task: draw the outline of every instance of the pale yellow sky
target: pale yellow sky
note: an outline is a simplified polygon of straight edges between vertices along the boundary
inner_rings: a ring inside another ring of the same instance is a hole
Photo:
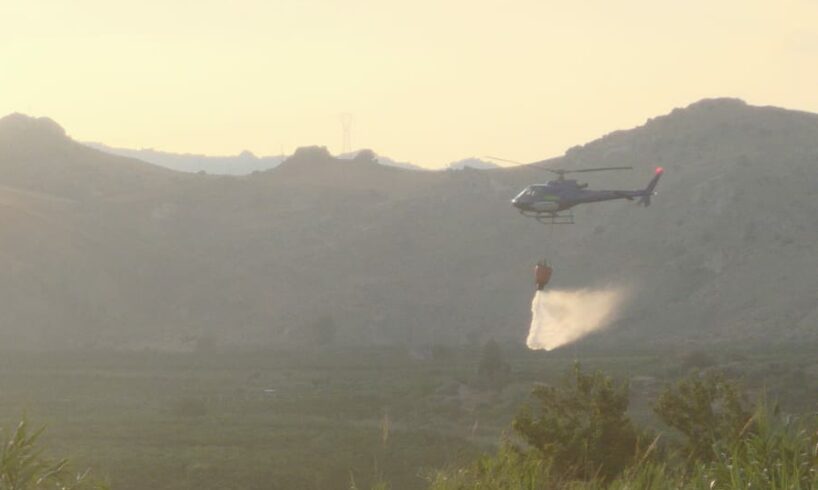
[[[640,125],[645,119],[709,96],[736,96],[755,104],[818,111],[818,0],[622,0],[618,1],[446,0],[228,0],[0,0],[0,115],[17,111],[55,119],[76,139],[102,142],[116,146],[214,154],[234,154],[246,148],[258,154],[276,154],[305,145],[325,145],[335,153],[341,148],[340,112],[353,113],[353,147],[368,147],[393,158],[434,167],[469,156],[495,154],[526,161],[550,157],[613,130]]]

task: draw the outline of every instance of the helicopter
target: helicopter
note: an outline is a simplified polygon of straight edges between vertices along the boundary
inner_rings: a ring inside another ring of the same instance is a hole
[[[524,216],[532,217],[545,224],[574,224],[572,208],[579,204],[599,202],[620,199],[632,200],[639,197],[638,205],[649,206],[656,186],[664,171],[663,167],[656,167],[654,176],[645,188],[640,190],[587,190],[588,184],[565,178],[565,174],[633,169],[630,167],[608,167],[570,170],[549,168],[536,165],[538,162],[529,165],[557,174],[557,179],[544,184],[530,185],[517,195],[511,202]],[[509,161],[500,159],[496,160]]]

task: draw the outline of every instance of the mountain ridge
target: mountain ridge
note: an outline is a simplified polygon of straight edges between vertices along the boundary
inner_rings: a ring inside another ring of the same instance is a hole
[[[634,171],[587,176],[592,188],[642,188],[658,164],[667,168],[652,207],[643,210],[623,201],[577,207],[575,226],[553,228],[519,216],[508,202],[523,186],[549,178],[541,169],[526,167],[421,173],[376,165],[372,153],[350,161],[336,158],[320,148],[300,150],[296,159],[273,170],[242,177],[196,175],[172,171],[86,149],[18,141],[0,136],[0,219],[4,222],[0,263],[9,273],[0,282],[0,338],[34,346],[192,349],[203,337],[227,345],[288,345],[310,342],[310,325],[331,316],[341,343],[464,343],[493,337],[518,342],[525,340],[532,291],[530,267],[545,256],[555,265],[553,287],[561,290],[621,284],[632,292],[611,329],[587,339],[588,344],[668,345],[729,342],[810,342],[818,340],[818,278],[818,116],[720,100],[700,102],[573,148],[547,164],[562,167],[632,164]]]

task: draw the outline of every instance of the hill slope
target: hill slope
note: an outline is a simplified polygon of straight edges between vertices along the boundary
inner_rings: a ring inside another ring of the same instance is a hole
[[[341,342],[462,342],[491,336],[525,340],[532,289],[531,266],[543,256],[555,264],[554,288],[572,288],[614,284],[630,287],[631,295],[616,326],[590,341],[654,343],[815,340],[818,328],[818,115],[752,106],[730,99],[705,100],[627,131],[619,131],[572,150],[551,164],[566,168],[631,164],[634,172],[590,175],[591,188],[642,188],[658,163],[668,170],[653,206],[645,210],[623,201],[577,208],[575,226],[548,227],[517,215],[507,201],[526,184],[548,179],[540,170],[530,168],[421,172],[385,167],[367,159],[337,160],[321,149],[302,149],[276,169],[240,178],[181,174],[132,160],[104,155],[70,141],[56,125],[17,116],[0,120],[0,218],[6,222],[1,258],[5,273],[0,338],[25,339],[32,344],[189,347],[195,338],[242,344],[311,342],[316,326],[331,316]]]

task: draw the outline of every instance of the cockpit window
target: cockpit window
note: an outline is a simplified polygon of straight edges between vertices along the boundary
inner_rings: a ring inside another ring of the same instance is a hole
[[[551,193],[548,185],[533,185],[525,188],[516,198],[517,199],[528,197],[535,198],[540,198]]]
[[[515,199],[518,199],[523,197],[527,197],[533,195],[533,193],[532,186],[528,186],[530,187],[527,187],[517,195]]]

